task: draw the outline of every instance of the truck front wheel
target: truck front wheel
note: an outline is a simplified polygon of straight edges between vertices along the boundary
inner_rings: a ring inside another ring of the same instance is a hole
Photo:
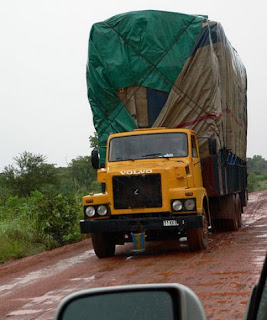
[[[115,243],[113,239],[112,238],[111,234],[107,233],[93,233],[92,236],[92,241],[94,250],[97,257],[100,258],[110,257],[114,256],[115,252]]]
[[[191,252],[192,251],[196,251],[201,250],[207,248],[208,242],[208,222],[206,213],[204,207],[203,209],[203,228],[196,228],[188,229],[187,232],[187,236],[188,246]]]

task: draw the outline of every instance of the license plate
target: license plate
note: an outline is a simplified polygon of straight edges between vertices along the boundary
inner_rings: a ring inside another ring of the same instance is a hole
[[[179,226],[179,223],[175,220],[164,220],[163,222],[163,226]]]

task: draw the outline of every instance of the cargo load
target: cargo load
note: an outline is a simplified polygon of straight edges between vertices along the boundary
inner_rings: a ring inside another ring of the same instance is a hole
[[[219,154],[222,150],[227,150],[228,161],[246,161],[247,114],[246,97],[246,71],[237,53],[227,39],[220,23],[208,20],[205,16],[148,10],[121,14],[99,23],[94,24],[90,33],[87,72],[88,96],[93,114],[94,124],[99,137],[100,157],[103,167],[105,160],[105,149],[108,136],[112,133],[131,131],[136,128],[162,127],[173,128],[187,128],[192,129],[198,134],[201,160],[207,158],[213,153]],[[229,154],[233,155],[230,160]]]

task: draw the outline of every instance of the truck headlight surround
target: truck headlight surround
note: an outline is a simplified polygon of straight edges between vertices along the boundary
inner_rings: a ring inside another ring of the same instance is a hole
[[[89,206],[85,209],[85,213],[87,217],[92,217],[95,215],[95,211],[96,212],[94,207],[93,206]]]
[[[184,206],[186,210],[190,211],[194,210],[196,206],[196,202],[195,199],[191,198],[190,199],[186,199],[184,203]]]
[[[183,204],[181,200],[174,200],[172,203],[172,209],[175,211],[181,211],[183,207]]]
[[[108,212],[107,206],[105,205],[100,205],[99,207],[98,205],[97,212],[99,216],[103,216],[107,214]]]

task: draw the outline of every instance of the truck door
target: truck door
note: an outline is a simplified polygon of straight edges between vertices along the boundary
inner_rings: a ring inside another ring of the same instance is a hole
[[[191,145],[192,155],[193,173],[194,183],[195,187],[199,187],[203,186],[202,179],[201,169],[201,165],[200,161],[198,145],[196,139],[195,135],[191,135]]]

